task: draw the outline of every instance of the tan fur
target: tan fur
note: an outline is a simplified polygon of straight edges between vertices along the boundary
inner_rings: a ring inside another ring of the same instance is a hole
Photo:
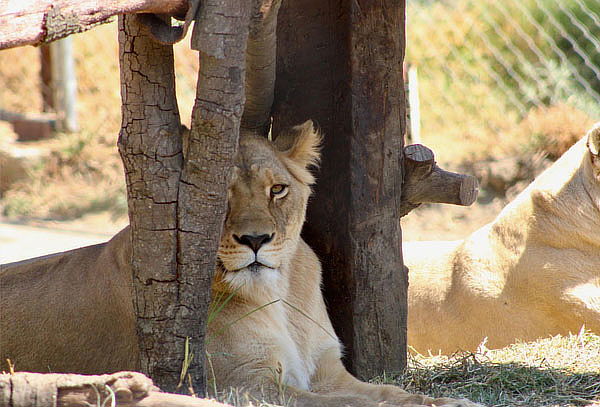
[[[476,406],[471,402],[411,395],[394,386],[363,383],[352,376],[342,366],[340,344],[332,328],[321,293],[321,267],[316,255],[300,237],[312,180],[307,167],[318,159],[318,139],[311,122],[290,131],[291,142],[280,151],[263,138],[246,137],[242,140],[234,178],[229,193],[229,209],[219,250],[217,272],[212,288],[213,309],[220,309],[210,326],[207,344],[213,385],[222,390],[232,387],[243,388],[251,394],[275,402],[293,396],[298,406],[378,406],[383,400],[389,405],[419,405]],[[89,373],[102,373],[139,368],[130,287],[130,232],[127,228],[107,243],[5,266],[0,275],[2,317],[0,321],[0,357],[12,359],[20,370]],[[249,234],[266,234],[273,237],[254,254],[250,247],[239,243],[240,237]],[[288,185],[287,192],[275,197],[271,192],[272,185]]]
[[[450,353],[458,349],[473,350],[487,337],[487,347],[493,348],[501,347],[519,340],[527,341],[558,334],[577,333],[583,325],[596,333],[600,333],[600,158],[598,154],[600,143],[600,122],[502,211],[494,221],[478,230],[463,241],[449,242],[409,242],[404,245],[405,261],[409,268],[409,344],[421,353],[429,350]]]

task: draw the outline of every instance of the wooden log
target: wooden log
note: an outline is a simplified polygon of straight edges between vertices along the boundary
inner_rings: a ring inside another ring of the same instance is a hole
[[[345,365],[360,378],[369,378],[382,373],[402,370],[406,362],[406,303],[407,275],[402,263],[399,211],[401,199],[403,138],[405,123],[402,65],[404,50],[404,0],[296,0],[283,2],[279,14],[277,38],[277,71],[273,135],[289,126],[313,118],[324,135],[323,155],[314,197],[311,201],[303,236],[317,252],[323,264],[325,297],[332,322],[345,347]]]
[[[21,372],[10,374],[0,374],[0,406],[5,407],[81,407],[114,405],[113,401],[120,407],[229,407],[213,400],[160,392],[150,379],[140,373],[134,372],[120,372],[112,374],[93,376],[69,374],[46,374]]]
[[[242,119],[241,130],[242,134],[247,133],[254,133],[266,136],[270,129],[271,121],[271,112],[274,94],[276,67],[276,35],[277,17],[281,0],[258,0],[258,12],[254,12],[252,16],[248,41],[246,65],[246,100]]]
[[[246,50],[253,2],[234,0],[203,0],[199,20],[195,26],[191,41],[192,48],[199,51],[199,70],[196,94],[184,163],[178,188],[177,205],[177,263],[178,299],[181,305],[177,315],[177,323],[181,328],[179,335],[190,338],[190,352],[195,358],[189,366],[187,372],[196,392],[205,392],[206,376],[204,358],[206,354],[204,348],[208,307],[210,300],[210,288],[216,265],[218,248],[227,210],[227,193],[235,157],[237,153],[245,95],[244,91]]]
[[[7,111],[0,108],[0,119],[11,123],[14,131],[18,136],[18,141],[31,141],[45,139],[49,139],[55,129],[57,117],[55,113],[16,113]]]
[[[86,31],[98,24],[108,22],[109,18],[116,15],[134,13],[147,13],[164,14],[176,16],[184,16],[188,8],[188,0],[37,0],[33,1],[8,1],[0,10],[0,49],[28,45],[35,45],[56,40],[75,33]]]
[[[400,210],[400,217],[404,216],[423,203],[444,203],[465,206],[469,206],[476,200],[478,193],[478,181],[474,176],[455,173],[443,170],[436,165],[434,154],[430,149],[420,144],[407,145],[404,151],[405,176],[402,191],[402,200]]]
[[[173,392],[178,383],[180,369],[184,360],[185,332],[189,332],[188,322],[178,321],[179,314],[185,309],[178,303],[180,284],[177,278],[177,207],[178,185],[183,165],[180,121],[175,91],[175,77],[173,59],[173,47],[156,42],[135,15],[126,15],[119,18],[119,37],[122,107],[122,125],[118,145],[125,169],[132,240],[133,298],[140,349],[140,365],[123,368],[139,370],[150,376],[163,389]]]

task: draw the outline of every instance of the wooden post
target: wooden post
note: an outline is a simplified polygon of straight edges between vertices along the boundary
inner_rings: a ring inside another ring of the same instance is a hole
[[[50,45],[45,44],[40,46],[40,66],[41,92],[43,104],[43,112],[54,112],[55,107],[53,87],[52,78],[53,78],[52,69],[52,54]]]
[[[227,209],[227,194],[232,168],[237,151],[245,97],[245,60],[250,18],[253,2],[234,0],[203,0],[200,19],[196,24],[192,38],[192,48],[199,51],[200,64],[196,94],[188,145],[179,187],[177,216],[178,230],[177,274],[179,283],[178,299],[181,303],[177,317],[180,334],[192,338],[190,347],[195,357],[188,369],[188,373],[198,392],[204,393],[206,380],[204,344],[211,284],[216,265],[218,248]]]
[[[310,205],[304,235],[308,242],[317,252],[323,264],[325,294],[331,319],[346,348],[346,366],[361,378],[369,378],[382,373],[402,370],[406,362],[407,273],[403,266],[399,209],[401,201],[403,136],[405,128],[404,96],[402,74],[402,63],[404,55],[404,0],[297,0],[283,4],[279,15],[277,73],[274,119],[274,132],[310,118],[315,120],[325,136],[321,169],[318,175],[316,194]]]
[[[192,115],[192,123],[184,156],[176,98],[172,47],[156,43],[136,16],[120,17],[120,44],[123,123],[119,144],[127,179],[129,210],[132,231],[134,300],[140,344],[142,370],[166,391],[187,391],[190,384],[195,393],[204,394],[206,382],[204,363],[205,324],[210,300],[210,291],[222,226],[226,215],[229,177],[236,153],[244,104],[245,58],[250,19],[253,2],[233,0],[205,0],[192,39],[192,48],[201,51],[196,99]]]
[[[53,99],[55,110],[57,113],[57,124],[58,130],[65,132],[74,132],[78,130],[78,124],[76,108],[77,83],[73,55],[72,37],[67,37],[50,44],[52,56],[51,60],[52,66],[52,90],[54,94]]]
[[[178,185],[182,169],[182,148],[179,113],[175,93],[175,81],[172,46],[156,43],[135,15],[126,15],[119,18],[119,32],[122,108],[122,127],[118,144],[125,168],[132,239],[133,295],[140,349],[141,371],[151,377],[159,387],[167,391],[174,391],[177,386],[184,357],[185,336],[181,331],[179,315],[183,309],[178,305],[179,285],[177,271],[177,233]]]

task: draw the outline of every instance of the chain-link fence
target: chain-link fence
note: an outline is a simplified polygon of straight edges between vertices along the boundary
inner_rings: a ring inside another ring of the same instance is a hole
[[[501,144],[519,132],[531,131],[531,120],[553,122],[569,120],[580,122],[582,127],[590,120],[600,118],[600,0],[407,0],[407,63],[418,70],[422,138],[425,143],[437,137],[443,137],[461,144],[460,140],[472,141],[477,145],[483,138]]]
[[[414,79],[418,78],[418,98],[412,97],[413,105],[419,99],[422,142],[433,148],[438,158],[445,163],[457,163],[486,155],[512,154],[515,148],[528,145],[549,133],[582,135],[591,121],[600,119],[600,0],[407,0],[407,63],[413,67]],[[115,22],[72,37],[78,91],[76,108],[79,120],[79,132],[64,138],[45,163],[34,168],[32,179],[12,187],[0,203],[5,214],[70,217],[86,211],[108,206],[117,199],[124,203],[124,189],[119,160],[115,146],[120,124],[120,96],[118,58],[117,26]],[[44,110],[40,49],[31,47],[0,51],[0,110],[16,113],[36,113]],[[178,94],[182,121],[189,123],[195,92],[198,57],[189,47],[186,39],[175,47]],[[0,121],[0,147],[10,129],[6,122]],[[70,190],[63,192],[51,185],[70,179]]]

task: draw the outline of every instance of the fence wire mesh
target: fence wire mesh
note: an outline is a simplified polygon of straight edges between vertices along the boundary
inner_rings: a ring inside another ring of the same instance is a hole
[[[423,142],[440,134],[453,138],[497,138],[500,143],[503,137],[513,132],[534,113],[539,116],[541,111],[556,115],[557,109],[568,117],[584,115],[597,120],[600,116],[600,0],[407,0],[407,63],[417,68],[419,77],[420,115]]]

